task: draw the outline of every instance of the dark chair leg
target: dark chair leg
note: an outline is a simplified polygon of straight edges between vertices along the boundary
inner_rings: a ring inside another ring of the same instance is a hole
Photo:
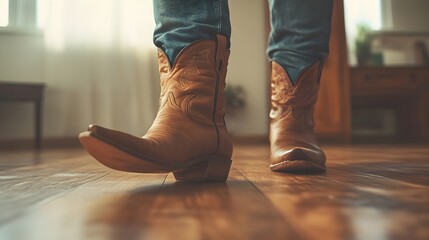
[[[40,149],[41,148],[42,134],[42,100],[40,97],[35,103],[35,147],[36,149]]]

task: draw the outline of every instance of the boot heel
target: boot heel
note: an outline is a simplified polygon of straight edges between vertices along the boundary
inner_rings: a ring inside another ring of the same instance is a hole
[[[177,181],[214,181],[225,182],[229,174],[230,168],[232,162],[230,159],[221,157],[214,156],[209,158],[205,161],[201,162],[191,166],[183,170],[177,171],[173,173]]]

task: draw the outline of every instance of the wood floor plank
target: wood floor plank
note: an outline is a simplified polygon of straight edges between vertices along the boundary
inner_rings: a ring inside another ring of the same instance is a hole
[[[325,146],[328,157],[328,169],[326,173],[311,175],[297,175],[271,172],[268,168],[269,162],[269,149],[267,145],[236,146],[232,170],[227,183],[186,183],[176,182],[172,174],[145,174],[127,173],[111,170],[98,163],[81,150],[59,150],[36,153],[0,154],[0,239],[10,240],[89,239],[395,239],[429,239],[429,148],[418,146]]]
[[[4,222],[10,221],[14,218],[25,213],[28,209],[40,203],[60,197],[68,192],[73,191],[83,184],[89,183],[94,184],[101,178],[105,179],[111,175],[115,175],[114,181],[124,182],[128,184],[132,181],[128,178],[124,179],[118,176],[118,172],[109,169],[96,162],[80,150],[80,156],[75,158],[59,159],[56,161],[47,161],[50,159],[44,159],[45,163],[16,168],[0,171],[0,224]],[[91,190],[96,191],[100,191],[104,188],[112,188],[108,185],[111,181]],[[151,180],[161,182],[163,181],[163,175],[155,175],[156,179],[150,178]],[[139,175],[140,180],[143,178],[147,178],[154,175]],[[122,186],[121,190],[125,190]]]
[[[344,170],[329,166],[326,173],[315,175],[295,175],[270,172],[266,167],[269,156],[263,156],[266,151],[261,149],[259,155],[257,149],[252,148],[258,158],[240,159],[244,156],[239,151],[240,160],[237,164],[237,168],[241,169],[243,175],[257,186],[273,203],[305,238],[316,239],[402,239],[409,237],[416,239],[426,239],[429,234],[427,227],[429,222],[429,195],[428,188],[423,184],[409,184],[410,181],[393,179],[383,174],[366,174],[364,164],[362,169],[348,169]],[[354,158],[349,158],[349,163],[342,163],[345,167],[361,161],[360,155],[355,153]],[[375,159],[385,163],[390,161],[384,154]],[[426,164],[420,159],[418,165],[425,168]],[[369,172],[374,172],[374,165],[368,165]],[[420,178],[428,180],[427,176],[422,173]],[[344,159],[344,153],[342,159],[328,159],[334,162]],[[377,168],[384,165],[377,163]],[[403,152],[403,157],[408,155]],[[247,152],[247,149],[239,149]],[[416,171],[417,175],[421,171]]]
[[[106,181],[111,188],[106,188],[95,190],[94,187],[104,182],[102,179],[95,180],[96,184],[89,184],[88,188],[82,185],[78,188],[48,202],[29,209],[25,215],[0,227],[0,239],[8,239],[19,240],[23,239],[46,240],[62,239],[66,240],[85,239],[139,239],[131,237],[136,233],[140,231],[141,227],[137,225],[128,225],[128,221],[133,219],[140,214],[145,214],[150,210],[153,201],[162,182],[152,181],[144,181],[144,176],[142,181],[122,182],[124,181]],[[142,198],[134,196],[141,188],[151,192]],[[125,185],[125,191],[121,188]]]
[[[238,171],[233,169],[230,178],[227,183],[211,183],[205,184],[176,182],[171,174],[163,185],[153,184],[148,186],[131,180],[132,176],[121,176],[115,176],[107,175],[90,183],[83,184],[73,191],[42,206],[29,213],[19,221],[0,229],[4,236],[19,236],[23,238],[31,236],[31,239],[78,239],[246,239],[284,239],[285,235],[299,240],[299,235],[294,231],[268,199],[242,176]],[[66,224],[69,235],[58,231],[46,233],[39,233],[36,228],[28,228],[28,223],[40,222],[62,229]],[[107,185],[119,191],[91,191],[98,185]],[[73,218],[73,224],[68,224],[67,218]],[[25,234],[19,231],[23,229],[29,229]],[[60,222],[65,225],[57,226]],[[69,238],[63,236],[74,236]],[[124,188],[124,184],[129,186]]]
[[[33,150],[16,150],[0,151],[0,171],[23,167],[34,166],[44,164],[42,165],[48,164],[51,162],[58,162],[58,160],[62,160],[66,159],[75,158],[83,155],[82,149],[70,148],[72,149],[54,149],[41,151]]]
[[[299,235],[283,217],[266,197],[262,193],[243,177],[236,168],[232,168],[229,179],[226,183],[213,183],[207,184],[175,182],[174,178],[170,174],[154,204],[154,208],[150,213],[150,223],[151,229],[159,229],[166,225],[168,229],[161,238],[156,232],[150,239],[172,239],[177,234],[185,239],[284,239],[286,235],[293,239],[300,239]],[[198,228],[198,232],[193,231]]]

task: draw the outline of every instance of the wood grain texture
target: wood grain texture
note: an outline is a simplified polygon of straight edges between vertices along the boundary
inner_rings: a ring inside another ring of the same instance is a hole
[[[8,240],[35,239],[205,239],[429,239],[429,148],[422,146],[325,146],[328,159],[328,171],[322,174],[310,175],[296,175],[272,172],[268,169],[269,161],[269,145],[236,145],[230,177],[226,183],[176,183],[172,174],[139,174],[114,171],[106,168],[80,150],[51,150],[37,153],[29,152],[0,152],[0,177],[0,239]]]

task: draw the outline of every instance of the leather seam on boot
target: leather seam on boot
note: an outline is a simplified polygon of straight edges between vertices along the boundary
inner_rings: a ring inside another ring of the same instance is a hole
[[[199,122],[195,120],[192,116],[190,112],[190,109],[189,108],[191,100],[197,96],[195,95],[189,95],[187,96],[186,96],[182,103],[182,111],[185,112],[188,117],[193,121],[198,123]]]
[[[218,127],[216,121],[217,102],[217,100],[219,92],[219,85],[220,87],[219,81],[220,83],[219,77],[220,77],[218,72],[216,78],[215,90],[214,99],[213,110],[213,114],[212,118],[214,127],[216,132],[216,138],[217,136],[216,143],[215,154],[218,153],[219,149],[220,141],[220,135]]]
[[[181,109],[180,105],[176,102],[176,98],[173,92],[170,92],[169,91],[168,96],[167,100],[170,106],[175,109],[180,110],[181,110]]]
[[[215,90],[213,102],[213,112],[212,119],[213,123],[216,133],[216,138],[217,136],[216,143],[215,154],[217,154],[219,150],[220,142],[220,134],[219,129],[217,125],[216,116],[218,105],[218,97],[220,89],[220,81],[222,70],[222,63],[223,61],[222,56],[224,53],[219,51],[222,51],[221,47],[221,38],[224,36],[218,35],[217,34],[215,49],[215,60],[214,58],[215,65],[216,79],[215,86]],[[222,40],[226,40],[227,39],[222,39]]]

